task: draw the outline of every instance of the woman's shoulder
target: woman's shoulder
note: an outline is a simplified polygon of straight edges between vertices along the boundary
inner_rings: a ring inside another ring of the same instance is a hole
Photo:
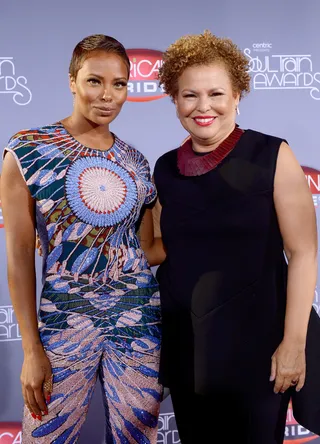
[[[18,148],[32,146],[39,143],[44,143],[47,141],[52,141],[52,138],[56,136],[59,125],[57,124],[52,124],[39,127],[32,127],[28,129],[24,129],[17,132],[10,138],[6,147],[7,150],[12,150],[16,151]]]
[[[175,149],[168,151],[161,155],[156,162],[155,167],[155,169],[160,169],[164,166],[165,167],[174,164],[176,165],[177,161],[177,153],[179,148],[175,148]]]
[[[286,142],[286,140],[282,137],[266,133],[251,129],[246,129],[245,132],[247,141],[251,140],[251,141],[261,145],[265,144],[266,145],[275,144],[275,145],[279,144],[279,146],[282,142]]]
[[[138,149],[132,145],[124,141],[118,137],[119,136],[114,135],[116,145],[122,154],[133,157],[134,158],[139,162],[148,162],[146,156]]]
[[[139,175],[145,179],[150,180],[151,177],[149,161],[143,153],[133,146],[122,140],[119,137],[115,136],[115,143],[116,149],[115,153],[116,159],[124,168],[135,173]]]
[[[284,138],[274,135],[250,129],[246,129],[240,141],[238,149],[233,152],[232,157],[239,159],[242,164],[250,165],[250,169],[254,166],[259,169],[259,168],[273,172],[277,161],[280,147],[283,142],[287,143]]]

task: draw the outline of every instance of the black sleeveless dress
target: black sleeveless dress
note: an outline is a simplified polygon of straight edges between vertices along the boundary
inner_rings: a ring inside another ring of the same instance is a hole
[[[283,251],[283,243],[279,228],[273,200],[273,187],[278,151],[283,140],[251,130],[246,130],[234,147],[217,166],[204,174],[188,176],[181,173],[178,167],[178,155],[180,148],[164,154],[156,163],[154,175],[162,209],[161,220],[162,237],[167,253],[166,261],[158,268],[157,277],[159,282],[162,307],[163,335],[160,377],[163,384],[175,391],[176,388],[205,397],[213,397],[231,395],[233,399],[243,399],[246,405],[256,398],[263,401],[264,395],[275,402],[275,415],[279,415],[279,400],[282,395],[273,395],[273,385],[269,381],[272,354],[280,343],[283,337],[286,296],[287,266]],[[279,442],[265,438],[256,440],[243,437],[243,441],[257,444]]]

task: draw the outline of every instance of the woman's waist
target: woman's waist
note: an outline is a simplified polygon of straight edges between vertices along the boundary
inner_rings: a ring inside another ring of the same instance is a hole
[[[243,267],[239,267],[230,260],[228,262],[221,259],[221,261],[216,259],[212,260],[205,258],[198,257],[196,260],[194,257],[189,259],[184,258],[182,261],[166,259],[166,261],[160,265],[157,271],[156,276],[162,290],[177,293],[184,293],[191,294],[195,291],[206,292],[213,294],[227,291],[228,292],[236,291],[258,279],[261,274],[261,267],[251,267],[245,271]]]
[[[145,266],[147,267],[133,271],[125,271],[117,269],[116,272],[109,272],[108,269],[103,269],[92,274],[86,273],[81,274],[64,269],[63,271],[51,272],[44,273],[43,278],[43,285],[64,292],[70,292],[72,288],[81,287],[87,292],[89,288],[93,287],[96,293],[104,293],[109,290],[112,292],[115,288],[133,289],[158,286],[158,283],[149,266]]]
[[[80,245],[76,247],[67,242],[63,242],[49,251],[45,256],[43,267],[45,275],[54,275],[56,274],[77,279],[81,276],[82,279],[97,280],[101,280],[105,281],[110,279],[117,280],[119,276],[131,273],[135,274],[150,269],[144,252],[138,245],[125,245],[123,244],[112,246],[105,245],[103,248],[94,244],[87,248]]]
[[[286,289],[284,283],[284,272],[278,268],[272,269],[249,268],[246,272],[241,268],[236,268],[230,269],[203,267],[202,271],[189,269],[178,269],[167,264],[163,264],[158,270],[156,275],[159,285],[161,298],[162,310],[174,315],[178,316],[185,311],[189,313],[203,314],[211,311],[230,303],[240,297],[245,299],[255,295],[259,308],[269,310],[272,306],[276,308],[285,301]]]
[[[39,311],[39,327],[44,327],[55,331],[69,328],[82,329],[90,329],[95,327],[107,330],[109,335],[115,334],[115,338],[123,328],[127,329],[132,328],[135,335],[139,335],[139,332],[148,328],[156,331],[160,328],[161,320],[160,300],[158,291],[152,291],[136,294],[106,294],[89,292],[85,294],[54,293],[44,290],[41,296]]]
[[[188,288],[192,287],[200,280],[207,278],[218,288],[231,285],[236,288],[264,276],[279,275],[283,274],[285,265],[283,250],[279,250],[279,254],[270,256],[263,250],[259,251],[258,254],[252,254],[244,249],[241,251],[233,251],[229,249],[208,249],[208,247],[201,247],[201,248],[189,246],[188,248],[172,249],[168,249],[165,261],[160,265],[156,274],[158,280],[161,285],[170,282],[170,285]]]
[[[130,317],[140,318],[145,311],[152,318],[158,318],[160,310],[160,298],[158,285],[152,274],[147,276],[140,274],[139,278],[145,278],[144,282],[130,280],[104,283],[94,282],[93,284],[79,280],[77,282],[69,280],[64,277],[45,281],[41,294],[40,309],[41,313],[46,313],[45,318],[55,316],[59,313],[62,317],[74,314],[79,314],[82,316],[88,316],[97,321],[102,318],[109,317],[113,319],[130,312]]]

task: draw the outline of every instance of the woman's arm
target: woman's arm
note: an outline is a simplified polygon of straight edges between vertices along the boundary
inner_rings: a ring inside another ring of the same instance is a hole
[[[274,186],[274,201],[280,228],[283,239],[285,252],[288,260],[288,275],[287,298],[284,335],[282,343],[276,352],[273,359],[272,376],[276,378],[275,391],[285,391],[292,381],[298,381],[297,390],[301,390],[305,379],[305,350],[308,322],[313,301],[317,275],[317,231],[314,205],[308,185],[301,167],[287,144],[282,142],[278,157]]]
[[[155,266],[161,264],[165,260],[166,254],[163,244],[161,234],[160,226],[161,206],[158,198],[152,208],[146,208],[142,218],[139,231],[139,235],[141,246],[145,253],[148,261],[151,266]]]
[[[22,177],[15,160],[11,154],[7,154],[4,160],[1,181],[1,192],[6,239],[6,243],[8,267],[8,279],[10,294],[22,337],[22,341],[23,349],[27,351],[35,348],[41,345],[37,326],[36,303],[36,283],[34,254],[35,236],[35,211],[34,202]],[[23,292],[24,297],[20,297]]]
[[[46,406],[43,396],[42,384],[44,380],[51,378],[51,368],[43,349],[39,336],[36,307],[35,241],[35,204],[22,177],[16,162],[12,154],[7,154],[4,160],[1,181],[1,193],[6,239],[9,290],[13,306],[18,322],[22,338],[22,343],[25,359],[21,376],[25,403],[34,414],[41,418],[41,411],[46,411]]]

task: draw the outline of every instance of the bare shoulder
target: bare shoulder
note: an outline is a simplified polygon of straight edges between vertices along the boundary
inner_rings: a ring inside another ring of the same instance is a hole
[[[4,220],[6,224],[10,226],[11,230],[19,220],[23,220],[23,224],[20,227],[21,233],[25,231],[25,227],[27,230],[27,225],[25,222],[29,219],[33,221],[33,218],[35,203],[31,196],[30,192],[16,160],[11,152],[8,152],[4,159],[1,176],[0,189]],[[26,225],[23,229],[21,228],[24,224]]]
[[[19,166],[16,159],[14,151],[9,151],[5,153],[2,168],[1,181],[2,187],[11,185],[10,186],[19,184],[27,187]]]
[[[308,187],[306,179],[303,171],[297,159],[289,145],[285,142],[282,142],[280,146],[278,156],[276,168],[275,179],[275,189],[279,186],[302,186],[307,189]]]

